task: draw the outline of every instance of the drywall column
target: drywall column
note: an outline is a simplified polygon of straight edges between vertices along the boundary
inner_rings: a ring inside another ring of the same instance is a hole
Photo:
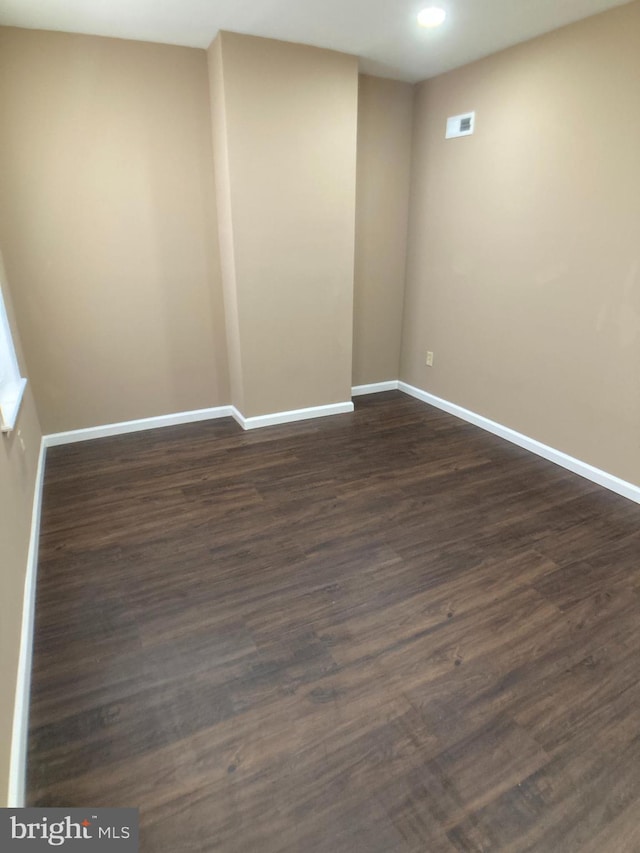
[[[233,403],[248,417],[349,401],[351,384],[358,74],[356,58],[318,48],[223,32],[208,50],[209,60],[217,197]]]
[[[244,392],[238,310],[231,202],[228,143],[222,57],[222,40],[220,36],[211,45],[208,52],[209,86],[211,106],[212,136],[218,222],[218,236],[223,290],[231,402],[240,412],[244,411]]]
[[[399,375],[410,184],[414,86],[408,83],[364,75],[359,80],[354,307],[353,386],[397,379]]]

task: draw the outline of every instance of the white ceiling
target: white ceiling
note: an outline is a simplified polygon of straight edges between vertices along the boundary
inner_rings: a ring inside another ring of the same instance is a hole
[[[414,82],[438,74],[569,23],[624,3],[629,0],[0,0],[0,24],[24,27],[84,33],[206,48],[220,29],[325,47],[359,56],[361,71]],[[416,25],[416,13],[427,5],[438,5],[448,10],[447,22],[437,30],[426,30]]]

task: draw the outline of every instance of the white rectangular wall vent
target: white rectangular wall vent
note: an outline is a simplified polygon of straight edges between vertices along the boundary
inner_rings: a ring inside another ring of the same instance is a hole
[[[474,133],[475,121],[475,112],[468,113],[448,118],[446,128],[446,138],[448,139],[471,135]]]

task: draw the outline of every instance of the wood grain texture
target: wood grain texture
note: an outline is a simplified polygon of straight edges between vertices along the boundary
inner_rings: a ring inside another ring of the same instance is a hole
[[[29,766],[29,802],[36,805],[141,807],[142,851],[294,853],[508,851],[515,853],[634,853],[640,849],[640,507],[487,433],[396,392],[357,398],[355,414],[244,433],[230,420],[193,424],[51,449],[48,454],[39,571]]]

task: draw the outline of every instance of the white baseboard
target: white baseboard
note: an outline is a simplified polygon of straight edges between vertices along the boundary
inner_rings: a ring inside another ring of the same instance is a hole
[[[316,418],[353,412],[355,407],[352,401],[280,412],[258,416],[246,417],[233,406],[231,414],[244,430],[248,430]]]
[[[274,413],[260,416],[246,417],[235,407],[231,405],[160,416],[50,434],[43,437],[44,447],[49,447],[175,425],[226,417],[232,417],[246,430],[350,412],[354,411],[353,402],[347,402]],[[398,383],[393,383],[396,388]]]
[[[244,429],[247,429],[244,425],[246,420],[239,410],[235,406],[231,406],[231,415],[236,422]]]
[[[232,406],[221,406],[159,416],[57,433],[46,435],[43,439],[46,447],[51,447],[66,444],[158,428],[232,416],[233,415]]]
[[[30,696],[35,619],[36,585],[40,525],[46,449],[45,442],[41,441],[36,474],[24,590],[21,635],[13,720],[7,806],[14,808],[24,807],[25,798]]]
[[[392,381],[387,381],[362,385],[351,387],[352,397],[395,390],[397,390],[399,386],[398,380],[390,380]]]
[[[397,384],[400,391],[475,425],[525,449],[635,502],[640,504],[640,487],[626,481],[518,432],[478,414],[401,381]]]

